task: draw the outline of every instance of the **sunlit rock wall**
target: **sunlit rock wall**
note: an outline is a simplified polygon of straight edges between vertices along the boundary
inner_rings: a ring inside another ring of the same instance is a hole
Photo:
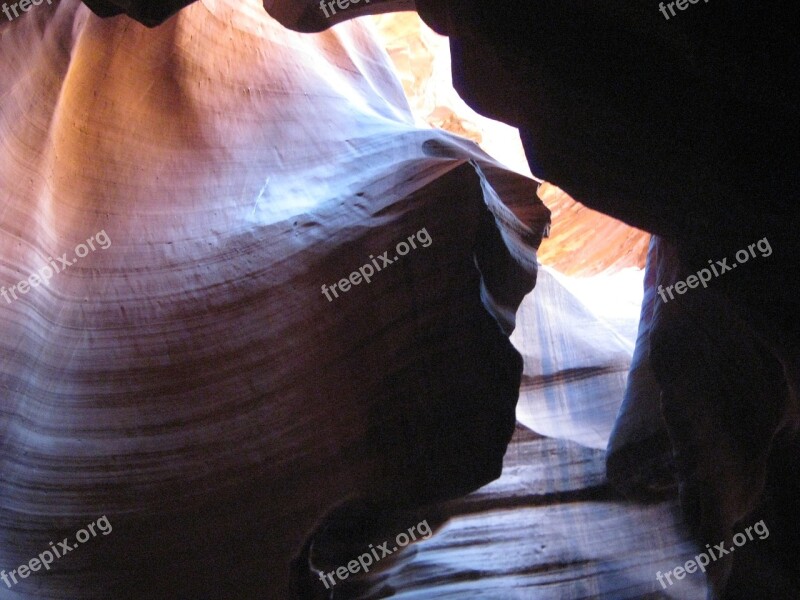
[[[420,121],[474,141],[491,155],[516,171],[531,176],[518,131],[513,127],[478,114],[464,102],[453,87],[449,41],[429,28],[416,13],[405,12],[369,17],[373,22],[398,74],[415,117]],[[629,267],[643,267],[650,235],[577,203],[554,185],[547,183],[539,189],[539,196],[553,213],[553,226],[539,253],[540,261],[567,274],[587,276],[603,272],[610,273]]]
[[[516,308],[536,282],[536,251],[550,214],[536,198],[535,183],[502,167],[473,144],[444,132],[418,128],[385,54],[367,28],[355,22],[315,37],[289,31],[270,18],[256,0],[210,0],[194,3],[159,27],[150,30],[124,16],[101,20],[76,0],[40,5],[2,28],[0,54],[0,568],[16,576],[0,586],[1,599],[292,598],[305,543],[326,513],[348,500],[365,499],[408,506],[465,493],[498,476],[513,426],[522,362],[509,341]],[[34,573],[21,568],[61,539],[74,550]],[[76,534],[103,516],[113,530],[83,541]]]

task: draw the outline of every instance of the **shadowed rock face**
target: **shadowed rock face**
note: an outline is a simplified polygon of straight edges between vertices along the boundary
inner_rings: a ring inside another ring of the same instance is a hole
[[[737,312],[730,300],[710,285],[707,290],[701,287],[672,302],[656,302],[648,341],[650,362],[661,391],[662,412],[673,447],[673,457],[686,521],[703,544],[725,542],[725,548],[733,547],[733,535],[763,518],[775,532],[767,545],[755,552],[730,554],[709,565],[709,577],[717,592],[731,598],[760,597],[794,598],[798,585],[796,565],[784,558],[797,541],[797,527],[786,525],[797,507],[796,454],[798,413],[796,399],[792,397],[791,374],[778,357]],[[662,239],[654,238],[655,255],[651,267],[659,284],[665,287],[694,274],[680,264],[675,248]],[[650,444],[649,455],[660,449]]]
[[[708,290],[694,289],[665,305],[659,299],[650,332],[640,339],[660,392],[686,517],[703,543],[730,542],[735,524],[750,525],[765,510],[780,524],[800,501],[791,481],[797,470],[798,386],[800,359],[797,205],[796,91],[789,83],[797,69],[798,48],[787,23],[797,23],[797,7],[786,2],[768,12],[755,5],[700,4],[666,22],[650,4],[628,7],[580,3],[453,3],[419,0],[419,11],[439,32],[452,34],[455,85],[477,109],[520,127],[533,173],[552,180],[585,204],[662,236],[659,284],[670,285],[727,256],[729,265],[737,252],[766,237],[774,253],[714,279]],[[782,559],[798,542],[793,529],[759,560],[739,556],[715,563],[710,575],[717,594],[739,598],[758,591],[769,564],[780,565],[773,580],[775,597],[795,597],[798,569]],[[641,439],[651,435],[648,450],[664,448],[658,420],[644,416],[637,421],[649,431],[629,430],[632,458]],[[640,480],[642,461],[630,463],[630,484],[663,486],[663,467],[672,461],[653,457],[652,472]],[[633,401],[623,416],[654,408],[655,403]]]
[[[97,15],[104,18],[125,14],[149,27],[154,27],[160,24],[183,8],[191,4],[195,0],[162,0],[150,2],[138,2],[127,0],[89,0],[84,3]]]
[[[105,514],[114,531],[91,540],[13,587],[14,598],[296,598],[292,573],[306,541],[328,512],[353,499],[408,506],[465,493],[497,477],[513,427],[522,363],[509,341],[516,307],[536,281],[536,249],[550,217],[532,181],[504,170],[474,145],[445,133],[415,128],[401,89],[369,31],[355,23],[321,36],[303,36],[280,27],[255,2],[196,3],[154,30],[122,18],[101,20],[76,1],[41,6],[2,31],[0,126],[0,284],[7,290],[62,255],[74,264],[0,303],[0,567],[8,572]],[[341,281],[365,265],[376,265],[373,277],[344,291]],[[85,252],[77,246],[102,231],[110,243]],[[321,288],[336,283],[340,293],[327,299]],[[416,248],[398,246],[416,235]]]
[[[798,6],[785,2],[766,11],[756,5],[700,4],[666,21],[652,4],[526,3],[447,2],[419,0],[418,11],[433,27],[452,36],[455,86],[476,109],[520,127],[533,173],[551,180],[589,206],[662,236],[658,284],[670,285],[727,256],[730,264],[735,253],[766,237],[774,251],[771,256],[743,265],[713,281],[708,290],[694,289],[664,305],[659,298],[650,331],[641,340],[660,391],[686,515],[702,543],[729,542],[735,525],[750,525],[758,514],[770,514],[776,523],[785,523],[799,500],[793,479],[797,471],[798,381],[800,374],[797,171],[797,90],[790,84],[798,68],[798,48],[789,23],[797,23]],[[796,529],[788,528],[763,557],[738,555],[715,564],[710,575],[718,595],[755,598],[768,578],[774,597],[796,597],[798,568],[783,559],[797,543]],[[652,428],[649,449],[662,448],[657,419],[643,417],[640,425]],[[663,485],[663,466],[672,461],[655,459],[646,485]],[[647,432],[629,431],[632,452]],[[634,402],[626,416],[654,405]],[[631,465],[631,479],[642,475]]]
[[[307,33],[323,31],[333,25],[359,16],[398,11],[415,10],[415,0],[345,0],[339,6],[335,0],[329,6],[326,1],[324,9],[319,1],[305,1],[290,2],[270,0],[263,0],[264,7],[274,18],[285,24],[290,23],[293,30]],[[181,9],[191,4],[197,0],[86,0],[85,4],[97,15],[104,18],[124,14],[149,27],[154,27],[161,24]]]

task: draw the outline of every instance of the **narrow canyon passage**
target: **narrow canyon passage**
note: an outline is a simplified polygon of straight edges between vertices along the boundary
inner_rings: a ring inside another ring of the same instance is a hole
[[[62,0],[4,4],[0,28],[0,600],[198,599],[553,598],[793,599],[800,595],[797,527],[800,358],[796,133],[797,7],[781,1],[773,10],[697,3],[665,19],[656,4],[390,0],[318,2],[307,0]]]

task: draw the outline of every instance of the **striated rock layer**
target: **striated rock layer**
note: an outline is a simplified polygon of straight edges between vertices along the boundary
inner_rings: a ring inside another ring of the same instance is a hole
[[[777,534],[770,552],[745,551],[714,564],[710,576],[717,594],[728,598],[757,597],[770,582],[769,598],[796,598],[799,578],[793,552],[799,538],[790,521],[800,498],[797,488],[797,433],[800,426],[800,304],[798,226],[797,86],[793,85],[800,62],[795,36],[800,8],[787,0],[769,6],[717,2],[693,4],[666,20],[654,3],[516,2],[490,3],[479,0],[417,0],[416,9],[437,32],[451,36],[455,86],[474,109],[520,128],[531,169],[586,205],[659,236],[650,274],[637,364],[650,381],[627,395],[614,452],[656,436],[661,452],[666,428],[686,515],[701,542],[715,545],[762,514]],[[411,6],[405,0],[362,3],[325,19],[316,1],[266,0],[263,6],[286,26],[302,31],[319,31],[345,18]],[[708,289],[695,289],[661,305],[652,287],[673,285],[717,260],[731,256],[766,238],[774,252],[715,279]],[[170,13],[174,5],[152,14],[152,2],[112,2],[149,25]],[[495,299],[502,296],[508,310],[525,285],[484,298],[495,314],[510,316]],[[181,85],[182,59],[162,62],[176,91],[192,89]],[[429,144],[428,153],[451,159],[456,156],[446,144]],[[148,98],[141,73],[125,88]],[[55,105],[62,107],[77,91],[67,84]],[[63,55],[56,48],[73,47],[65,40],[42,60],[45,65]],[[14,331],[10,335],[22,353],[31,341]],[[30,79],[16,75],[8,87],[18,93]],[[35,122],[40,131],[57,131],[48,117]],[[630,474],[646,488],[653,480],[639,470]],[[40,55],[14,51],[13,60],[23,63]],[[361,99],[348,97],[349,110],[363,111]],[[179,111],[202,111],[204,104],[183,103]],[[660,478],[664,464],[655,456],[651,464]],[[213,148],[213,136],[192,150]],[[14,186],[26,186],[24,176],[13,174]],[[113,159],[116,149],[103,148],[105,158]],[[651,414],[659,404],[665,421]],[[493,284],[512,281],[505,272]],[[145,219],[136,231],[151,232]],[[163,133],[168,136],[170,119],[164,118]],[[368,81],[373,72],[363,66]]]
[[[667,19],[653,2],[596,3],[551,1],[490,3],[479,0],[416,0],[417,11],[437,32],[450,36],[455,87],[477,111],[520,128],[531,170],[588,206],[661,237],[661,252],[651,267],[669,274],[650,284],[670,286],[721,260],[728,259],[767,238],[773,253],[716,276],[708,289],[692,289],[667,303],[652,299],[658,288],[648,290],[648,301],[657,305],[654,313],[645,305],[637,360],[647,391],[630,390],[612,450],[615,454],[629,442],[634,449],[650,436],[662,451],[667,428],[687,517],[702,543],[716,544],[767,511],[784,534],[758,568],[747,552],[716,564],[710,575],[718,596],[750,598],[764,589],[760,582],[790,579],[765,592],[769,597],[796,598],[800,587],[800,569],[793,557],[800,536],[786,524],[800,502],[797,487],[797,437],[800,426],[800,242],[796,233],[800,225],[797,130],[799,50],[795,33],[800,17],[798,4],[784,0],[770,5],[712,2],[686,6]],[[651,477],[629,460],[630,478],[646,488],[662,479],[664,461],[653,458]],[[666,423],[659,424],[654,396],[659,397]]]
[[[101,20],[75,0],[42,5],[3,29],[0,79],[0,286],[18,291],[0,305],[0,568],[10,571],[104,515],[114,528],[0,592],[2,599],[289,598],[296,594],[294,573],[306,539],[325,515],[345,501],[361,498],[410,505],[464,493],[496,477],[512,431],[522,362],[508,340],[517,306],[536,281],[536,249],[550,217],[532,181],[503,169],[473,144],[447,134],[415,128],[401,88],[368,30],[354,23],[314,38],[288,31],[269,18],[257,2],[210,1],[195,3],[152,31],[125,18]],[[384,268],[346,291],[340,280],[370,263]],[[29,278],[59,257],[74,264],[35,284]],[[337,282],[338,298],[323,294]],[[418,247],[400,249],[414,235]]]

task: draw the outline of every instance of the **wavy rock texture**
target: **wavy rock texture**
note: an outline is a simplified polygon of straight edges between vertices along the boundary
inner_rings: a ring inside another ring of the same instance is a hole
[[[512,127],[478,114],[463,101],[452,86],[450,71],[451,55],[447,38],[437,34],[422,22],[416,13],[391,11],[412,11],[415,2],[407,0],[375,0],[351,4],[344,9],[334,7],[323,10],[316,1],[291,2],[268,0],[263,5],[272,16],[291,29],[308,32],[322,31],[338,23],[360,16],[382,13],[373,23],[399,74],[413,111],[423,122],[479,143],[486,151],[522,174],[531,175],[518,132]],[[540,193],[547,207],[556,214],[558,225],[540,252],[541,261],[566,273],[584,276],[606,271],[616,271],[629,266],[644,267],[648,234],[576,202],[556,186],[546,183]],[[88,0],[87,4],[101,16],[124,13],[150,26],[165,21],[184,0],[174,5],[156,3],[148,0],[126,3],[104,0]]]
[[[700,551],[684,533],[679,510],[670,502],[638,504],[623,502],[606,484],[603,450],[593,450],[565,440],[539,436],[519,425],[506,454],[502,477],[467,496],[433,507],[389,516],[361,511],[346,520],[346,526],[329,525],[316,539],[311,550],[311,566],[327,572],[366,551],[370,542],[377,545],[425,519],[436,530],[435,535],[388,557],[373,566],[368,575],[360,573],[336,584],[333,597],[352,600],[392,597],[401,600],[479,598],[506,599],[575,598],[704,600],[707,590],[702,577],[688,577],[666,590],[657,581],[654,574],[672,569]],[[322,584],[313,576],[320,593],[316,598],[326,598]]]
[[[110,241],[12,302],[0,302],[0,566],[12,570],[104,514],[114,531],[89,542],[13,587],[0,586],[0,598],[289,598],[296,595],[293,573],[308,536],[331,509],[356,497],[407,505],[462,494],[496,477],[513,428],[522,360],[508,341],[517,305],[536,282],[535,248],[550,217],[530,180],[506,171],[468,141],[414,127],[402,90],[369,32],[355,23],[314,38],[284,30],[255,2],[199,1],[152,31],[121,17],[102,21],[74,0],[39,6],[1,31],[0,284],[10,287],[102,230]],[[330,302],[320,291],[387,250],[424,229],[432,240]]]
[[[653,299],[653,284],[667,285],[766,236],[775,250],[771,257],[715,280],[713,291],[696,291],[656,310],[641,330],[638,357],[649,356],[674,454],[685,515],[702,544],[730,540],[730,532],[763,516],[773,532],[767,551],[753,545],[713,566],[711,578],[716,594],[728,598],[797,598],[798,567],[793,558],[798,536],[792,522],[797,503],[797,445],[800,360],[797,212],[796,93],[791,85],[799,63],[794,35],[799,7],[786,1],[769,6],[713,3],[695,5],[667,22],[652,4],[533,2],[486,3],[479,0],[418,0],[416,7],[433,29],[451,36],[456,87],[475,109],[521,128],[530,168],[587,205],[664,238],[663,251],[652,263],[659,276],[648,275],[648,298]],[[409,7],[405,2],[372,2],[324,19],[316,2],[268,1],[264,6],[286,26],[305,31],[319,30],[351,16]],[[44,71],[49,59],[29,50],[44,25],[29,13],[21,51],[3,55],[11,74],[7,90],[24,90],[30,76],[14,69],[18,62]],[[659,434],[651,387],[643,386],[644,397],[632,388],[626,402],[633,424],[615,449],[641,440],[642,427]],[[503,291],[496,288],[513,280],[504,273],[486,285],[495,292],[484,300],[509,331],[510,309],[527,284]],[[151,25],[175,7],[150,14],[149,2],[125,4],[128,13]],[[639,586],[614,585],[570,590],[576,594],[636,594]],[[426,154],[452,160],[460,155],[449,140],[426,145]],[[63,58],[63,51],[82,30],[70,24],[47,56]],[[11,333],[28,367],[30,339],[19,324]],[[183,94],[180,59],[162,65]],[[46,112],[33,129],[53,129]],[[350,97],[348,110],[362,111],[361,97]],[[26,432],[40,431],[27,414],[13,425],[33,423]],[[14,187],[26,185],[18,171],[10,171]],[[526,203],[508,201],[523,220]],[[141,84],[142,74],[128,79],[128,91]],[[648,473],[630,473],[648,483]],[[142,531],[158,529],[151,520]],[[245,22],[233,18],[234,31]],[[435,118],[449,120],[449,113],[441,112]],[[204,152],[214,144],[192,147]],[[146,219],[138,231],[150,231]],[[575,523],[575,513],[561,517]],[[457,530],[450,542],[463,539]],[[43,147],[23,141],[24,148]],[[476,382],[488,381],[475,372]],[[20,150],[10,156],[30,156]]]
[[[640,357],[649,355],[653,374],[663,395],[662,405],[675,457],[683,504],[701,543],[716,543],[765,507],[772,507],[775,523],[783,525],[800,501],[796,487],[800,389],[800,298],[797,194],[800,187],[797,170],[798,88],[794,83],[800,62],[794,31],[800,18],[798,5],[784,0],[765,8],[756,4],[700,3],[665,20],[655,4],[559,2],[552,1],[492,3],[475,0],[418,0],[415,7],[430,26],[451,38],[455,87],[475,110],[520,128],[532,173],[553,182],[586,205],[662,237],[675,250],[663,268],[676,279],[660,278],[668,285],[741,250],[766,237],[775,251],[770,257],[714,279],[712,291],[691,291],[655,313],[651,331],[642,331]],[[774,580],[739,555],[733,567],[724,560],[711,576],[717,596],[756,598],[761,580]],[[764,592],[769,597],[796,598],[800,587],[800,567],[787,559],[796,548],[798,537],[790,527],[765,564],[792,582]],[[656,402],[631,397],[632,412],[653,410]],[[634,426],[613,450],[642,441]],[[638,419],[644,429],[658,423],[653,414]],[[646,474],[631,472],[631,479],[650,480]]]

